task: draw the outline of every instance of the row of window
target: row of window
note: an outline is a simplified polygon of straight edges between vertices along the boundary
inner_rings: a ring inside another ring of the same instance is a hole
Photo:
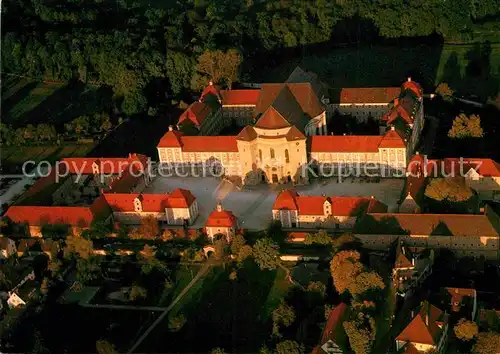
[[[285,162],[288,163],[290,162],[289,154],[288,149],[285,149]],[[275,159],[275,150],[272,148],[270,148],[270,155],[271,159]],[[259,154],[259,160],[262,161],[263,161],[263,157],[262,150],[260,149],[258,150]]]

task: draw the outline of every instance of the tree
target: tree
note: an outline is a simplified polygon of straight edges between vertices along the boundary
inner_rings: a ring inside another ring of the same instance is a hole
[[[452,126],[448,133],[448,137],[457,139],[470,138],[476,138],[483,137],[483,130],[481,126],[480,116],[474,114],[469,117],[463,113],[462,113],[453,120]]]
[[[379,274],[373,271],[369,272],[363,272],[356,277],[355,281],[349,289],[352,295],[358,295],[363,294],[370,290],[383,290],[385,287],[383,280]]]
[[[330,263],[330,270],[337,292],[342,293],[347,290],[352,289],[356,278],[363,270],[363,265],[359,262],[360,258],[359,252],[346,250],[345,251],[341,251],[335,255]]]
[[[64,249],[64,255],[66,258],[75,255],[83,259],[87,259],[93,255],[93,243],[92,241],[79,236],[74,236],[74,235],[66,238],[65,242],[66,246]]]
[[[247,245],[244,245],[240,250],[237,256],[237,262],[240,263],[244,262],[247,258],[252,256],[253,254],[253,250],[251,246]]]
[[[453,97],[454,92],[449,86],[446,82],[441,82],[436,88],[435,92],[445,100],[447,101],[451,101]]]
[[[354,320],[355,321],[347,321],[343,323],[344,328],[349,339],[349,343],[351,348],[355,354],[370,354],[371,341],[373,338],[373,336],[368,329],[362,327],[358,321]]]
[[[158,220],[153,216],[146,216],[141,219],[141,223],[140,227],[132,229],[128,236],[132,239],[155,239],[159,235],[160,231]]]
[[[143,299],[147,297],[147,290],[143,287],[135,283],[134,283],[130,289],[128,295],[130,301],[134,301],[139,299]]]
[[[242,61],[241,55],[235,49],[231,49],[226,52],[220,50],[210,51],[205,51],[198,59],[198,63],[196,67],[197,71],[205,75],[215,83],[225,83],[228,88],[231,88],[232,83],[238,80],[239,71],[239,67]]]
[[[168,324],[168,328],[171,330],[176,330],[176,331],[182,328],[182,326],[186,323],[186,319],[184,315],[183,314],[179,314],[170,318],[169,319]]]
[[[214,241],[215,251],[215,255],[216,259],[221,260],[225,259],[227,255],[228,245],[227,238],[223,235],[222,235]]]
[[[221,348],[217,347],[219,348],[216,348],[212,349],[211,354],[226,354],[225,350]]]
[[[289,340],[279,342],[276,346],[276,354],[303,354],[304,352],[304,346],[300,344],[295,341]]]
[[[313,244],[317,244],[326,245],[331,244],[332,240],[332,239],[325,230],[321,230],[318,232],[313,234],[309,233],[305,236],[304,244],[309,245]]]
[[[467,186],[463,178],[459,177],[449,177],[447,178],[435,178],[430,181],[425,190],[425,196],[432,199],[439,201],[456,202],[463,202],[469,200],[474,194],[470,187]]]
[[[473,339],[474,337],[478,335],[478,327],[476,323],[472,321],[469,321],[464,318],[463,318],[459,320],[459,321],[455,326],[453,330],[457,338],[464,341],[469,341]]]
[[[175,234],[169,229],[165,229],[162,231],[161,238],[164,241],[169,241],[175,238]]]
[[[231,253],[236,256],[238,255],[243,246],[245,246],[246,242],[244,237],[240,234],[236,234],[232,239],[231,246]]]
[[[284,325],[285,327],[289,327],[295,320],[296,317],[294,309],[282,300],[279,306],[273,311],[272,316],[273,322],[278,325]]]
[[[478,354],[497,354],[500,347],[500,333],[492,332],[482,332],[478,334],[476,342],[473,347],[473,353]]]
[[[326,295],[326,286],[320,281],[313,281],[309,283],[307,287],[307,291],[313,292],[317,292],[318,293],[323,297]]]
[[[193,58],[181,52],[171,51],[167,51],[166,64],[167,75],[174,95],[179,95],[184,89],[188,89],[190,86],[191,79],[194,74],[195,64]]]
[[[276,268],[278,264],[279,260],[279,249],[278,245],[274,243],[271,239],[267,238],[263,238],[258,240],[253,247],[253,256],[256,262],[261,269],[267,269],[271,270]]]
[[[76,277],[77,281],[82,284],[88,284],[93,280],[98,279],[101,275],[101,260],[97,257],[93,256],[86,259],[82,258],[77,259],[77,263],[76,270],[77,270]]]
[[[112,344],[105,340],[100,340],[96,342],[96,350],[98,354],[118,354],[118,353],[115,348]]]

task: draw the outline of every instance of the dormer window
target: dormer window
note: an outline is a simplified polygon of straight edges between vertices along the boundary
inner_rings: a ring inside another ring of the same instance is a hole
[[[142,212],[142,203],[139,197],[138,197],[134,199],[134,208],[135,212]]]

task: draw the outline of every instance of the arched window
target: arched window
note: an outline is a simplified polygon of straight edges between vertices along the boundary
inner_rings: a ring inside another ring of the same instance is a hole
[[[285,157],[286,163],[289,163],[290,162],[288,149],[285,149]]]
[[[259,159],[261,163],[262,161],[262,152],[259,148]]]
[[[270,148],[270,155],[273,160],[275,157],[275,152],[273,148]]]

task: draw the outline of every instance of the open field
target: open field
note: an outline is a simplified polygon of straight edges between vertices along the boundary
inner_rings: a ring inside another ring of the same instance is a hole
[[[199,289],[192,288],[189,292],[195,294],[183,300],[182,308],[173,308],[172,313],[183,313],[187,321],[180,331],[174,333],[168,330],[166,319],[155,329],[139,348],[138,352],[206,353],[215,347],[223,347],[227,351],[233,353],[255,353],[268,339],[271,332],[271,322],[262,316],[263,307],[268,301],[270,294],[274,294],[272,303],[276,303],[278,294],[282,298],[286,292],[276,289],[276,277],[285,274],[274,271],[261,271],[254,263],[250,261],[237,271],[237,280],[230,280],[229,275],[233,269],[216,269],[214,276],[207,276]]]
[[[421,82],[426,90],[430,90],[441,81],[449,81],[451,86],[457,90],[471,91],[483,98],[497,92],[500,79],[500,44],[492,44],[490,49],[473,44],[461,45],[446,44],[442,45],[406,45],[402,43],[397,46],[380,45],[338,48],[333,49],[317,54],[305,54],[302,58],[284,59],[282,63],[273,67],[261,68],[252,74],[255,82],[281,82],[286,79],[296,66],[300,65],[303,69],[315,72],[327,84],[333,88],[350,87],[398,86],[408,75],[412,75]],[[487,57],[488,65],[483,65],[481,72],[475,72],[469,67],[481,63],[480,57]]]
[[[31,146],[10,146],[2,147],[1,156],[1,164],[3,168],[3,173],[20,173],[23,163],[27,161],[35,161],[35,163],[42,161],[48,161],[52,163],[64,157],[83,157],[94,148],[95,144],[84,144],[66,143],[63,145],[53,145]],[[28,167],[33,167],[33,164]]]

